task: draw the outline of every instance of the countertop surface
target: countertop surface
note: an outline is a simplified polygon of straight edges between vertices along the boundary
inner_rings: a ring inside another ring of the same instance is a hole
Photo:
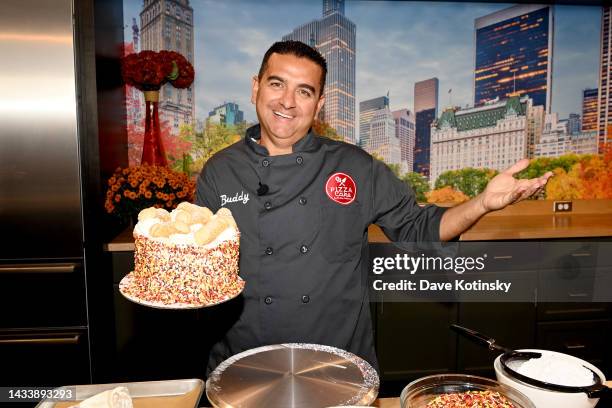
[[[612,200],[575,200],[571,202],[572,210],[568,212],[554,212],[555,202],[548,200],[527,200],[507,207],[502,210],[491,212],[481,218],[459,237],[461,241],[500,240],[543,239],[575,238],[586,237],[612,237]],[[369,242],[390,242],[377,225],[372,225],[369,229]]]
[[[459,237],[461,241],[539,239],[574,238],[585,237],[612,237],[612,200],[572,200],[572,212],[553,212],[554,202],[547,200],[528,200],[485,215]],[[132,229],[128,228],[105,246],[105,251],[134,251]],[[372,224],[368,230],[369,242],[390,242],[378,226]]]

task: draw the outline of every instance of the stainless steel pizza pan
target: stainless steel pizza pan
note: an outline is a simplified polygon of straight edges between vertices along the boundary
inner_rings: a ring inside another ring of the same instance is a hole
[[[219,365],[210,376],[206,384],[206,395],[215,408],[249,408],[253,407],[282,408],[346,406],[367,406],[374,402],[378,393],[379,385],[378,375],[369,363],[353,354],[337,348],[314,344],[291,343],[261,347],[246,351],[231,357]]]

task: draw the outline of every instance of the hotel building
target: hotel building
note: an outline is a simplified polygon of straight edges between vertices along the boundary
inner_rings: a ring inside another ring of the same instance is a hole
[[[513,97],[506,100],[466,109],[447,109],[431,126],[431,169],[430,184],[434,184],[438,176],[442,173],[449,170],[457,170],[467,167],[503,170],[526,156],[530,129],[528,118],[534,115],[531,111],[533,107],[531,99],[526,97]]]

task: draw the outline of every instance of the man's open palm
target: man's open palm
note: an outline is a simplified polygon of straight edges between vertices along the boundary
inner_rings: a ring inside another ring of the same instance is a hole
[[[548,180],[554,173],[548,172],[542,176],[537,178],[526,180],[519,180],[514,178],[514,175],[528,167],[529,163],[529,159],[522,159],[509,168],[496,176],[489,182],[484,191],[482,198],[482,205],[486,211],[498,210],[508,205],[525,199],[540,191],[546,184]]]

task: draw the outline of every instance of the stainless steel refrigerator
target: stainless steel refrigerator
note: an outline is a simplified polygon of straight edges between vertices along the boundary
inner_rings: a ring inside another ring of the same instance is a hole
[[[80,145],[79,132],[73,4],[71,0],[2,0],[0,8],[0,236],[0,385],[45,385],[90,382],[89,330],[85,281],[85,263]]]

